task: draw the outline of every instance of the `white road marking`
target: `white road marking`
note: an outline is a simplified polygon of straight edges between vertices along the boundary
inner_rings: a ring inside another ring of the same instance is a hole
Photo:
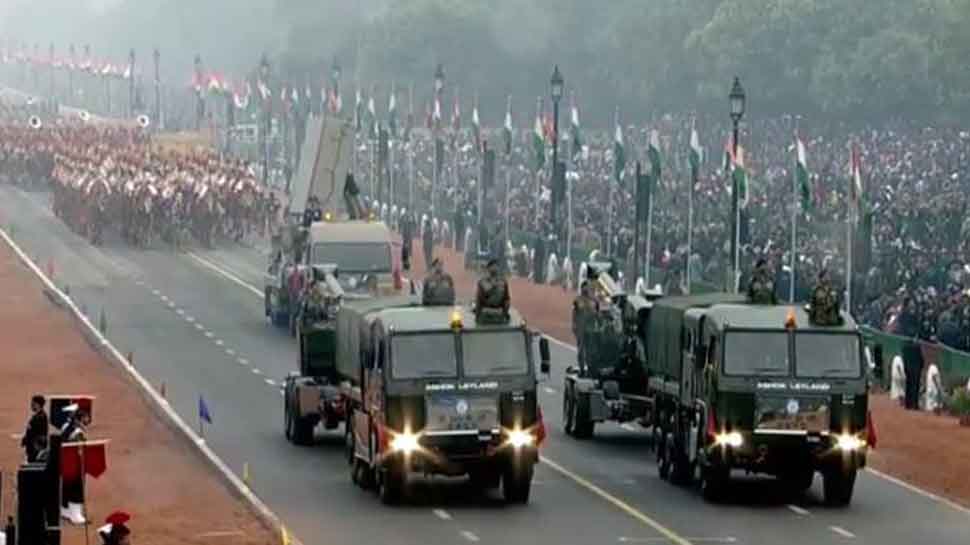
[[[636,485],[636,481],[635,479],[631,479],[627,478],[629,479],[622,479],[621,483],[628,486]]]
[[[184,310],[180,308],[177,308],[176,311],[177,314],[181,316],[184,316]]]
[[[199,534],[194,537],[198,538],[228,537],[244,537],[247,535],[241,531],[235,530],[229,531],[216,531]]]
[[[249,361],[245,358],[238,358],[237,361],[240,365],[245,366],[249,365]]]
[[[432,510],[433,514],[440,519],[446,521],[452,519],[452,516],[444,509],[437,508]]]
[[[135,282],[137,286],[143,286],[145,285],[144,281],[139,279],[140,280],[136,280]]]
[[[556,390],[552,388],[548,387],[544,387],[543,389],[545,393],[549,394],[550,395],[554,395],[556,394]]]
[[[217,346],[222,346],[224,345],[224,341],[220,340],[222,339],[218,339],[214,341]]]
[[[175,308],[176,306],[175,302],[169,301],[167,306],[170,308]]]
[[[724,537],[720,537],[698,538],[699,537],[686,538],[692,543],[738,543],[738,538],[731,536],[726,536]],[[619,537],[617,542],[624,543],[667,543],[669,539],[662,537],[637,538],[631,537]]]
[[[479,542],[480,540],[478,536],[471,532],[466,530],[459,532],[463,538],[470,542]]]
[[[584,478],[574,473],[545,456],[541,456],[541,463],[606,501],[642,523],[650,527],[665,538],[665,541],[677,545],[691,545],[691,540],[681,536],[622,500]]]
[[[207,338],[213,338],[214,336],[214,334],[213,333],[209,331],[205,331],[205,333],[204,333]]]
[[[168,297],[164,295],[160,295],[159,297],[161,301],[166,302],[170,301],[169,300]]]
[[[235,356],[235,351],[232,349],[227,348],[225,351],[227,355],[231,356]]]
[[[621,428],[627,431],[633,432],[637,432],[638,431],[636,427],[629,423],[624,423],[620,425]]]
[[[953,501],[923,489],[875,469],[867,467],[866,471],[878,477],[901,487],[924,497],[952,508],[962,513],[970,515],[970,509]]]
[[[195,323],[195,328],[198,330],[203,331],[205,327],[198,323]]]
[[[152,292],[156,297],[161,295],[160,291],[157,289],[153,289]]]
[[[192,252],[188,252],[187,255],[201,265],[213,271],[257,296],[261,298],[264,297],[263,292],[220,266],[207,259],[203,258]]]
[[[793,512],[797,514],[802,516],[806,516],[811,515],[809,511],[801,507],[791,504],[786,505],[786,507]]]
[[[193,323],[195,322],[195,318],[194,317],[190,315],[186,315],[185,318],[189,323]]]
[[[252,368],[252,373],[257,375],[261,375],[262,373],[262,371],[260,369],[256,368]]]
[[[275,381],[267,378],[268,379],[264,379],[264,380],[268,385],[273,386],[275,387],[276,385]]]
[[[838,526],[830,526],[829,529],[835,533],[845,538],[849,539],[853,539],[857,536],[845,529]]]

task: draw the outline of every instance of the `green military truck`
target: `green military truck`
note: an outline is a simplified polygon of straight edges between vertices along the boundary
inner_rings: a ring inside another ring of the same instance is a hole
[[[655,440],[660,477],[681,484],[692,481],[698,473],[705,497],[714,500],[723,496],[733,469],[778,476],[799,493],[811,487],[816,471],[822,474],[826,504],[846,507],[851,501],[857,471],[865,466],[869,440],[868,386],[863,364],[861,336],[852,317],[843,314],[838,325],[819,325],[811,322],[807,311],[801,307],[747,304],[745,299],[737,295],[710,294],[701,296],[661,298],[653,303],[647,334],[647,365],[650,395],[656,399]]]
[[[348,410],[346,445],[352,480],[364,489],[376,488],[383,503],[395,503],[403,497],[414,474],[457,476],[467,475],[484,489],[502,487],[504,498],[511,503],[527,503],[544,430],[537,398],[537,373],[533,351],[533,336],[519,314],[512,309],[507,323],[480,325],[469,307],[422,306],[414,296],[345,303],[338,312],[336,367],[345,385]],[[542,361],[539,373],[548,374],[548,340],[538,341]]]

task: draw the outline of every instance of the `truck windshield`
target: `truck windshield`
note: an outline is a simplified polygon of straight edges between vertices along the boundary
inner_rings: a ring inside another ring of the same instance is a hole
[[[796,333],[795,338],[796,369],[798,377],[813,378],[857,378],[861,376],[861,362],[858,336],[847,334],[828,334]]]
[[[525,334],[521,331],[502,331],[498,332],[473,332],[463,333],[461,337],[464,377],[480,377],[502,375],[523,375],[528,373],[529,361],[527,355]]]
[[[784,332],[752,331],[735,331],[726,333],[724,350],[725,366],[725,373],[729,375],[779,376],[788,376],[790,368],[788,338],[788,333]]]
[[[392,337],[392,376],[396,379],[457,378],[457,355],[454,335],[450,333],[435,333],[431,334],[401,335]]]
[[[316,265],[336,264],[338,272],[356,273],[369,272],[391,272],[391,250],[389,244],[377,242],[318,242],[312,245],[312,263]]]

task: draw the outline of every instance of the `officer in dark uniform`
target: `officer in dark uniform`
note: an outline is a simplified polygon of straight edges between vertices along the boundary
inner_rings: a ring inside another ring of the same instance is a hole
[[[760,258],[757,262],[748,287],[748,296],[751,302],[755,304],[773,305],[778,303],[775,293],[773,276],[770,271],[767,262],[764,258]]]
[[[411,271],[411,258],[413,250],[413,243],[415,224],[412,212],[408,212],[401,217],[400,223],[400,227],[402,239],[402,243],[401,258],[404,271]]]
[[[510,291],[507,281],[502,274],[499,265],[498,260],[493,258],[489,260],[486,266],[486,275],[479,279],[477,286],[475,311],[477,320],[494,321],[508,321],[510,302]]]
[[[545,274],[547,255],[546,241],[544,237],[540,236],[537,239],[534,256],[533,265],[533,281],[537,284],[545,284]]]
[[[462,253],[465,248],[465,215],[466,207],[464,203],[464,198],[460,198],[456,206],[454,217],[454,227],[455,247],[456,253]]]
[[[841,323],[841,318],[839,314],[839,301],[837,295],[831,284],[827,269],[822,269],[818,275],[816,286],[813,289],[809,308],[810,314],[810,320],[817,325],[837,325]]]
[[[440,259],[434,259],[431,265],[431,271],[426,277],[424,281],[424,286],[422,290],[422,304],[427,305],[453,305],[455,300],[454,282],[452,277],[444,271],[442,263]]]
[[[47,446],[49,429],[48,418],[44,409],[45,403],[45,398],[41,395],[34,395],[31,400],[30,407],[32,414],[30,418],[25,432],[21,441],[21,445],[25,450],[27,463],[32,463],[38,460],[38,456]]]
[[[311,196],[307,202],[303,217],[303,227],[308,228],[313,224],[311,223],[322,221],[322,211],[320,203],[316,196]]]

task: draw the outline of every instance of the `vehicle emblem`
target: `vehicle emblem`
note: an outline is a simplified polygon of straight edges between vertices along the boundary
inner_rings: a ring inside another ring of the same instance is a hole
[[[799,403],[796,399],[790,399],[787,403],[786,409],[788,414],[793,416],[798,414],[800,408]]]
[[[468,412],[469,407],[467,401],[462,399],[457,401],[455,408],[458,415],[463,416]]]

